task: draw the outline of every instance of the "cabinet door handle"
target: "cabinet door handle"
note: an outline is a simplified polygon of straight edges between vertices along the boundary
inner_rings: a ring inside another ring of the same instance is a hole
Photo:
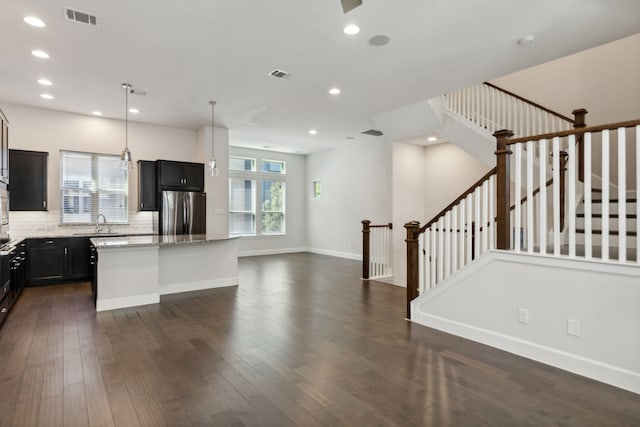
[[[48,244],[54,244],[54,241],[50,240],[45,242]]]
[[[43,202],[43,208],[46,209],[46,204],[47,204],[46,200],[43,200],[42,204]]]
[[[144,208],[144,202],[141,202],[141,208]]]
[[[5,313],[7,312],[7,308],[5,308],[3,307],[0,311],[1,313]]]
[[[65,247],[64,250],[65,255],[67,255],[68,251],[68,248]]]

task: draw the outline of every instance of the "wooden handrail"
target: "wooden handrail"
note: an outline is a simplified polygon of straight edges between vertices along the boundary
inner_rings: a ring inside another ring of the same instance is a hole
[[[588,132],[593,133],[608,130],[612,130],[624,127],[632,127],[640,125],[640,119],[639,119],[614,123],[595,126],[591,126],[570,130],[527,137],[514,138],[507,141],[507,145],[512,145],[514,144],[545,139],[551,139],[555,137],[561,137],[586,133]]]
[[[543,106],[525,98],[521,96],[499,87],[493,84],[488,82],[484,82],[484,84],[497,90],[507,94],[522,101],[557,117],[570,123],[574,123],[574,120],[568,117],[547,108]]]
[[[387,223],[389,224],[375,225],[369,225],[369,228],[386,228],[393,229],[392,223]]]
[[[419,229],[419,233],[422,233],[433,224],[436,222],[444,215],[461,201],[474,191],[477,188],[483,184],[488,178],[496,173],[497,168],[494,167],[475,183],[470,187],[460,196],[451,203],[428,222],[424,226]]]
[[[540,192],[541,188],[540,186],[533,191],[532,196],[533,197],[534,197]],[[545,183],[545,187],[549,187],[553,182],[553,178],[551,178]],[[524,204],[527,200],[527,196],[525,196],[520,200],[520,204]],[[511,205],[510,209],[512,212],[515,208],[517,204],[512,204],[514,205]]]

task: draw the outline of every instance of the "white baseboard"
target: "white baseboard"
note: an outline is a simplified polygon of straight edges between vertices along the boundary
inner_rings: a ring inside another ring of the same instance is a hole
[[[569,353],[492,331],[422,312],[418,311],[413,317],[412,321],[436,329],[472,340],[534,360],[618,387],[636,393],[640,393],[640,373],[634,372]],[[413,310],[418,307],[412,307]]]
[[[317,254],[337,257],[349,259],[360,261],[362,261],[362,254],[357,254],[345,252],[329,250],[314,248],[306,248],[306,252]]]
[[[238,277],[230,277],[228,278],[220,278],[216,279],[183,283],[164,285],[160,287],[160,295],[165,295],[177,293],[225,287],[238,285],[239,283]]]
[[[152,304],[156,304],[160,302],[160,295],[157,293],[151,293],[153,294],[137,295],[137,296],[97,300],[96,305],[96,310],[97,312],[131,307]]]
[[[306,252],[308,248],[302,247],[297,248],[288,248],[276,249],[256,250],[238,251],[238,257],[260,256],[267,255],[272,255],[292,253]]]

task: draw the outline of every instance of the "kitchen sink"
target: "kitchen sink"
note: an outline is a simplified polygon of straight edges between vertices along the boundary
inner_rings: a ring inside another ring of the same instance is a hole
[[[72,235],[76,236],[97,237],[115,237],[124,236],[124,234],[120,233],[99,232],[99,233],[93,232],[95,233],[90,233],[84,232],[86,233],[75,233]]]

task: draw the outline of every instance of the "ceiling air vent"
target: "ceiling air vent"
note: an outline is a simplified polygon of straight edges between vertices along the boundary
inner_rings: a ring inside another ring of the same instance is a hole
[[[281,79],[285,79],[289,77],[291,75],[287,72],[282,70],[276,69],[275,69],[269,73],[269,77],[270,76]]]
[[[383,133],[381,131],[373,129],[369,129],[371,130],[363,131],[362,134],[364,134],[378,137],[383,135]]]
[[[87,25],[96,26],[97,24],[97,17],[91,14],[77,10],[69,8],[65,8],[64,11],[66,19],[72,21],[83,24]]]

